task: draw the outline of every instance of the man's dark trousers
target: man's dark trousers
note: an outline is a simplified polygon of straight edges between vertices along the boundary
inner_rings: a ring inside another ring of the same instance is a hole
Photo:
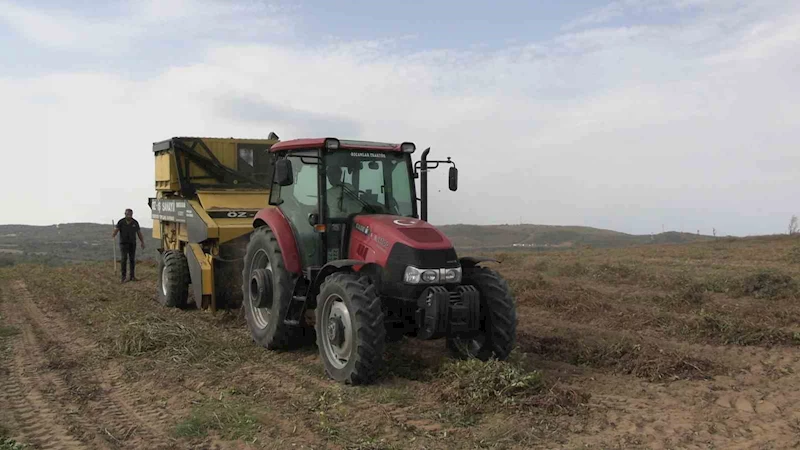
[[[128,261],[130,262],[130,279],[135,278],[135,260],[136,246],[135,242],[133,243],[123,243],[125,242],[119,244],[121,252],[121,277],[124,281],[126,277],[126,269]]]

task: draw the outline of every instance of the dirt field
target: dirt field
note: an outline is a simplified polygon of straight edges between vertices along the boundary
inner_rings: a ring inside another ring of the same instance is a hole
[[[139,268],[140,283],[119,285],[110,265],[89,264],[55,268],[22,266],[0,269],[0,449],[13,448],[14,441],[36,448],[456,448],[788,448],[800,445],[800,302],[800,240],[786,237],[608,250],[577,249],[563,252],[506,254],[500,268],[517,296],[519,314],[518,347],[509,363],[456,362],[447,358],[443,341],[406,341],[388,346],[384,380],[376,385],[352,388],[327,380],[313,343],[293,352],[270,352],[254,346],[236,314],[163,309],[155,300],[155,268],[149,265]]]

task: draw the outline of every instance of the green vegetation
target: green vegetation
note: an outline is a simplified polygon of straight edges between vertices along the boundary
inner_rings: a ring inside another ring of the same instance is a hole
[[[2,338],[16,335],[20,333],[20,331],[16,328],[11,326],[1,325],[0,326],[0,338]]]
[[[798,290],[798,285],[791,275],[775,270],[763,270],[746,277],[742,280],[741,293],[756,298],[785,298],[797,294]]]
[[[511,405],[519,403],[520,399],[540,393],[544,387],[544,383],[541,372],[535,371],[527,371],[523,368],[513,363],[491,359],[485,362],[475,359],[449,361],[444,364],[441,370],[441,376],[446,383],[445,387],[442,392],[443,399],[473,409],[480,409],[487,403],[494,402],[504,405]]]
[[[16,441],[10,437],[10,431],[7,427],[7,425],[0,421],[0,450],[25,450],[29,448],[27,445],[20,443]]]
[[[234,440],[252,441],[260,429],[262,425],[252,411],[252,407],[244,399],[235,397],[230,400],[207,399],[193,408],[189,417],[178,423],[175,427],[174,434],[178,437],[197,438],[206,437],[211,431],[223,439]]]
[[[0,437],[0,450],[25,450],[29,447],[12,439],[8,438]]]

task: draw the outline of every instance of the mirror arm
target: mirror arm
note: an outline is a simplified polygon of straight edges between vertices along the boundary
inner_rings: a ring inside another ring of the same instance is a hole
[[[430,161],[430,159],[427,163],[427,170],[429,171],[438,168],[439,164],[451,164],[455,168],[455,162],[451,160],[441,161]],[[417,161],[414,166],[415,173],[421,171],[421,165],[420,161]]]

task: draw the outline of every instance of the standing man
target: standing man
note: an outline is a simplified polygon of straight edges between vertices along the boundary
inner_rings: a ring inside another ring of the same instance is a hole
[[[145,244],[138,221],[134,220],[132,209],[129,208],[125,210],[125,217],[118,221],[111,237],[115,238],[118,233],[120,234],[119,245],[121,252],[121,283],[126,282],[126,267],[129,259],[130,264],[130,281],[136,281],[135,274],[135,264],[136,238],[137,234],[141,243],[141,247],[144,251]]]

